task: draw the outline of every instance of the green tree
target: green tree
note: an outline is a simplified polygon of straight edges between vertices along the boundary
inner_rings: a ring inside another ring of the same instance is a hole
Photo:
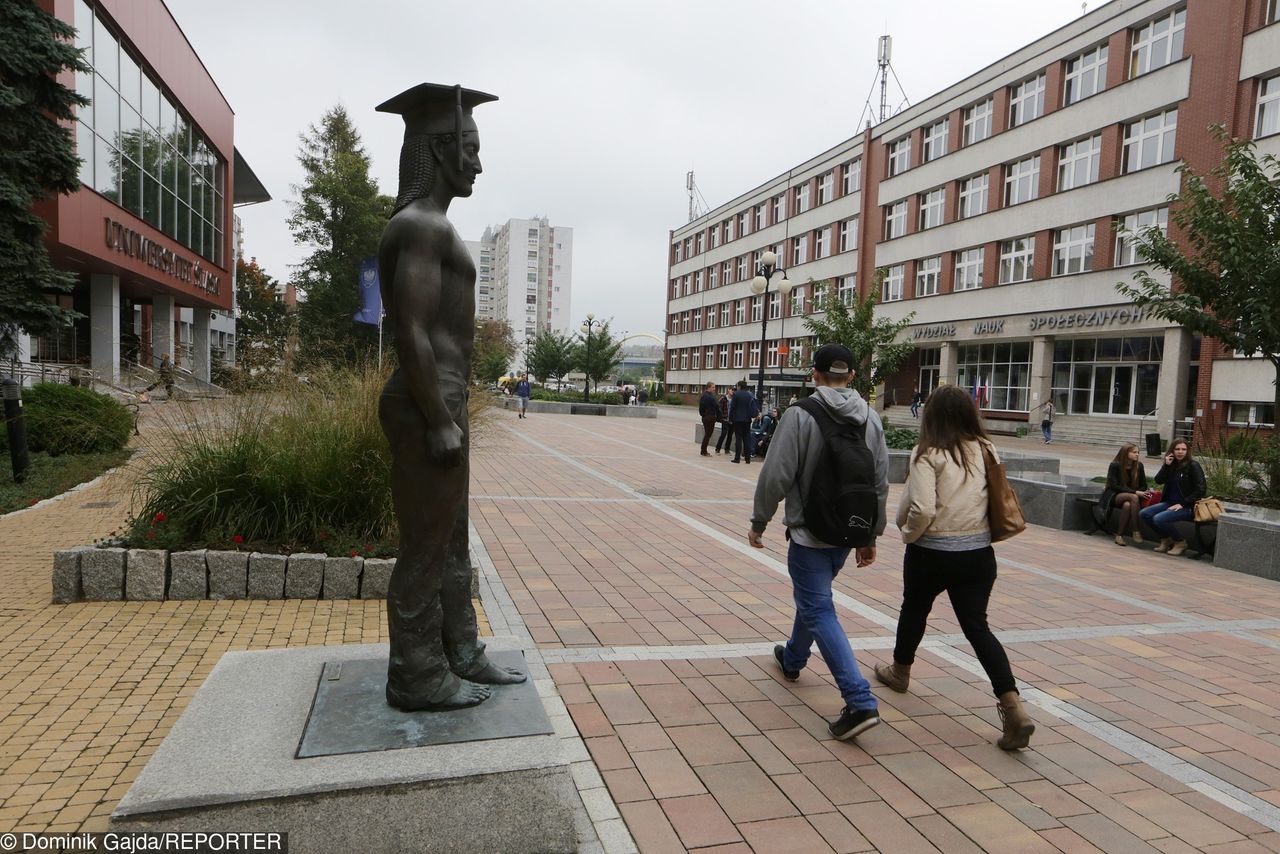
[[[472,371],[475,383],[488,384],[495,382],[506,373],[517,348],[513,331],[509,321],[503,320],[478,319],[476,323],[474,342],[472,353]]]
[[[574,367],[586,375],[586,388],[583,392],[589,400],[589,390],[593,381],[598,385],[599,381],[612,375],[622,360],[622,342],[613,340],[609,327],[609,323],[605,322],[591,327],[589,331],[580,333],[574,345]]]
[[[574,369],[574,343],[571,337],[546,328],[537,334],[533,341],[529,359],[529,368],[531,373],[544,381],[551,379],[555,380],[558,387],[560,379]]]
[[[1120,228],[1123,239],[1131,241],[1148,266],[1170,275],[1173,286],[1154,277],[1146,267],[1133,273],[1134,284],[1117,283],[1117,290],[1151,314],[1218,340],[1231,349],[1257,354],[1271,362],[1280,380],[1280,162],[1272,155],[1258,156],[1252,140],[1230,140],[1221,125],[1209,130],[1224,146],[1224,160],[1206,176],[1197,175],[1184,164],[1177,170],[1183,174],[1182,191],[1170,197],[1171,221],[1180,234],[1168,235],[1156,225],[1135,231]],[[1273,493],[1280,492],[1280,470],[1271,477]],[[1275,406],[1280,410],[1280,381],[1274,389]]]
[[[370,160],[363,147],[360,135],[343,106],[335,106],[324,114],[318,126],[314,124],[302,135],[298,158],[305,175],[303,183],[292,187],[297,195],[288,222],[297,244],[311,247],[311,252],[299,266],[295,283],[304,298],[297,307],[301,357],[309,362],[336,360],[349,362],[371,355],[377,346],[377,328],[352,320],[361,303],[357,273],[362,260],[377,253],[380,237],[393,209],[394,199],[381,195],[369,174]]]
[[[909,326],[914,317],[914,311],[896,322],[884,317],[875,318],[875,308],[886,271],[880,268],[877,272],[867,297],[861,298],[855,293],[849,303],[839,298],[830,281],[820,285],[826,295],[816,302],[814,310],[823,315],[806,317],[805,326],[813,334],[815,347],[830,343],[839,343],[849,348],[855,359],[855,376],[850,385],[865,398],[870,399],[874,388],[899,369],[915,349],[912,342],[895,343],[900,333]]]
[[[283,361],[286,346],[292,327],[292,318],[286,305],[277,298],[277,283],[257,262],[255,257],[247,262],[238,258],[236,273],[236,294],[238,313],[236,328],[237,336],[236,358],[238,366],[250,374],[276,368]]]
[[[72,322],[78,315],[51,302],[46,294],[72,292],[76,276],[53,268],[43,241],[47,223],[31,211],[34,203],[53,194],[71,193],[79,187],[77,158],[72,133],[76,107],[89,103],[58,81],[59,72],[91,70],[72,41],[75,29],[41,9],[39,4],[17,0],[0,0],[0,357],[11,358],[17,350],[19,330],[35,335],[51,335]]]

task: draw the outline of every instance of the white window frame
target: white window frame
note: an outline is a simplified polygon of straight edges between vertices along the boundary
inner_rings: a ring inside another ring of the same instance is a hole
[[[1169,207],[1159,207],[1127,214],[1123,220],[1123,225],[1131,233],[1135,235],[1145,228],[1157,226],[1167,235]],[[1113,265],[1119,267],[1146,263],[1139,255],[1136,240],[1128,233],[1117,228],[1116,243]]]
[[[916,263],[915,294],[916,298],[938,295],[941,275],[942,263],[942,256],[933,256],[928,258],[921,259]]]
[[[1030,281],[1033,276],[1035,235],[1028,235],[1001,241],[1000,252],[999,285]]]
[[[1085,223],[1058,229],[1054,233],[1054,241],[1051,276],[1071,275],[1091,271],[1094,253],[1095,223]]]
[[[793,288],[790,298],[790,310],[791,316],[799,316],[805,314],[805,305],[806,289],[804,285],[800,285]]]
[[[839,251],[843,253],[857,248],[858,240],[858,217],[845,220],[840,223],[839,240]]]
[[[811,302],[814,310],[820,310],[821,304],[826,298],[828,289],[825,282],[816,282],[812,286],[813,290]]]
[[[773,222],[776,223],[786,220],[786,193],[773,197],[772,204],[772,208]]]
[[[716,322],[717,312],[715,306],[708,306],[705,311],[706,316],[705,327],[708,330],[712,330],[716,328]]]
[[[990,178],[989,173],[984,172],[962,180],[959,185],[958,208],[958,218],[964,219],[979,215],[987,212],[989,202],[988,198]]]
[[[805,212],[810,209],[810,185],[807,180],[802,184],[793,188],[795,214],[797,215]]]
[[[724,302],[720,308],[720,325],[722,328],[730,325],[733,308],[733,304],[730,302]]]
[[[923,129],[922,158],[923,162],[929,162],[948,154],[949,134],[949,118],[944,118]]]
[[[695,254],[702,254],[704,250],[704,232],[700,231],[695,236]]]
[[[736,301],[734,311],[734,321],[735,325],[740,325],[746,322],[746,305],[747,301],[745,299]]]
[[[758,368],[760,365],[761,347],[759,342],[753,342],[749,345],[748,352],[748,367],[754,368]]]
[[[1187,8],[1183,7],[1160,16],[1131,31],[1129,78],[1133,79],[1179,60],[1183,57]]]
[[[673,246],[673,263],[680,263],[682,260],[682,241],[677,241]]]
[[[815,246],[813,259],[818,260],[827,257],[831,254],[831,227],[827,226],[816,230],[815,235]]]
[[[889,267],[882,288],[882,302],[902,301],[903,297],[904,282],[905,276],[904,265],[898,264]]]
[[[817,180],[817,204],[821,205],[831,201],[834,197],[834,169],[821,175]]]
[[[732,216],[722,222],[723,242],[726,243],[731,242],[734,238],[734,234],[735,218]]]
[[[744,368],[744,345],[740,343],[733,345],[733,357],[734,361],[733,368]]]
[[[992,135],[993,125],[994,103],[993,97],[990,97],[971,105],[964,110],[962,145],[967,146],[983,141]]]
[[[861,166],[861,158],[856,158],[845,163],[842,170],[842,194],[847,195],[860,190]]]
[[[1126,124],[1123,143],[1123,173],[1127,174],[1167,163],[1175,159],[1177,123],[1177,108],[1172,108]]]
[[[733,266],[731,261],[725,260],[722,265],[722,285],[728,285],[733,282],[732,275]]]
[[[1102,142],[1101,134],[1096,134],[1090,137],[1077,140],[1059,147],[1057,191],[1062,192],[1097,182],[1099,178],[1100,157]]]
[[[837,286],[836,298],[846,306],[852,306],[856,292],[857,285],[855,276],[846,276],[839,279]]]
[[[718,279],[718,265],[713,265],[708,268],[708,289],[714,289],[719,286]]]
[[[884,230],[885,241],[906,235],[908,202],[904,199],[887,206],[885,212],[885,226]]]
[[[720,244],[720,237],[721,231],[718,224],[710,229],[710,248],[712,249],[717,248]]]
[[[743,281],[747,278],[748,266],[748,258],[745,254],[738,257],[736,266],[737,270],[736,281]]]
[[[1014,129],[1044,115],[1046,84],[1046,74],[1042,72],[1032,77],[1010,86],[1009,120],[1008,127]]]
[[[776,320],[781,318],[782,314],[782,301],[780,292],[776,291],[772,291],[769,296],[768,314],[769,320]]]
[[[977,289],[981,288],[984,268],[985,254],[985,247],[976,247],[960,250],[955,253],[955,276],[953,284],[953,291],[961,291]]]
[[[1233,401],[1227,403],[1227,423],[1233,425],[1263,427],[1274,427],[1274,403],[1264,402],[1249,402]],[[1268,406],[1273,408],[1273,421],[1258,420],[1259,409]],[[1240,421],[1233,418],[1236,407],[1248,407],[1247,421]]]
[[[1106,77],[1109,49],[1107,44],[1103,43],[1068,59],[1065,63],[1064,72],[1063,106],[1069,106],[1104,90],[1106,85]]]
[[[754,207],[754,231],[758,232],[762,230],[766,227],[766,213],[769,202],[763,202]]]
[[[938,187],[921,194],[919,200],[918,231],[936,227],[944,224],[944,217],[946,198],[945,187]]]
[[[1040,155],[1036,155],[1005,165],[1004,207],[1008,207],[1038,198],[1040,169]]]
[[[752,217],[752,211],[745,211],[737,214],[738,226],[738,237],[745,237],[750,233],[750,229]]]
[[[770,368],[774,368],[778,367],[778,363],[779,353],[778,354],[779,345],[778,340],[774,339],[768,342],[766,353],[766,366]]]
[[[727,369],[729,365],[729,345],[723,344],[718,346],[718,367],[721,369]]]
[[[750,298],[750,322],[755,323],[759,323],[762,319],[764,307],[763,295],[758,295]]]
[[[1257,103],[1255,117],[1254,139],[1272,135],[1280,132],[1280,75],[1259,81]]]
[[[911,135],[906,135],[888,144],[888,178],[901,174],[910,169],[911,153]]]
[[[693,370],[699,370],[701,365],[701,348],[697,347],[692,349],[691,356],[691,361],[690,368]]]
[[[792,239],[791,254],[791,262],[792,266],[798,266],[808,262],[808,235],[801,235]]]

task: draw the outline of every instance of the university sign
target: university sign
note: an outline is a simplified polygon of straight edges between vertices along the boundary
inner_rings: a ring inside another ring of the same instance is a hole
[[[213,295],[220,294],[221,278],[203,266],[200,260],[191,260],[180,255],[140,233],[106,217],[106,246],[127,256],[141,261],[149,266],[182,282]]]
[[[1029,331],[1082,329],[1137,324],[1148,318],[1148,313],[1139,307],[1127,307],[1071,312],[1060,314],[1034,315],[1027,319]],[[944,323],[913,328],[909,341],[916,342],[924,340],[954,338],[957,333],[957,325],[953,323]],[[971,322],[970,335],[977,336],[1004,334],[1006,330],[1006,318],[989,318]]]

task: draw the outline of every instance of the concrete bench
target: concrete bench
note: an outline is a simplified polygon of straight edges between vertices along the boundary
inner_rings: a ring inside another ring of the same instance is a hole
[[[1008,481],[1017,495],[1027,523],[1062,530],[1074,530],[1085,531],[1093,526],[1093,520],[1086,503],[1076,499],[1096,499],[1101,491],[1100,485],[1083,477],[1043,472],[1023,472],[1017,474],[1009,473]]]
[[[588,415],[639,418],[657,418],[658,414],[655,406],[633,406],[609,405],[596,403],[530,400],[527,411],[532,414]],[[501,399],[501,406],[508,411],[518,411],[518,400],[513,397],[505,397]]]
[[[1060,471],[1060,460],[1055,457],[1050,457],[998,450],[1000,458],[1005,467],[1006,474],[1011,476],[1017,473],[1040,472],[1056,474]],[[906,483],[911,451],[889,449],[889,483]]]
[[[1231,503],[1225,505],[1224,512],[1216,522],[1217,539],[1213,562],[1216,566],[1273,580],[1280,580],[1280,511],[1271,509]]]
[[[1214,556],[1218,534],[1217,522],[1197,522],[1190,520],[1174,523],[1180,538],[1188,543],[1188,548],[1196,554]],[[1113,506],[1104,516],[1101,505],[1101,491],[1094,495],[1077,497],[1076,501],[1086,507],[1094,526],[1084,533],[1091,535],[1100,531],[1112,536],[1116,534],[1119,521],[1119,511]],[[1139,530],[1145,538],[1154,544],[1159,542],[1161,536],[1148,525],[1140,521]]]

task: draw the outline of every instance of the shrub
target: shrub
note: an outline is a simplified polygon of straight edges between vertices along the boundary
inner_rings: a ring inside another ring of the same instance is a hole
[[[1264,449],[1264,443],[1256,434],[1245,431],[1241,431],[1233,434],[1226,438],[1221,445],[1223,453],[1230,458],[1236,460],[1256,461],[1262,456]]]
[[[36,452],[46,452],[50,455],[101,453],[120,450],[126,445],[133,430],[134,416],[125,406],[112,398],[87,388],[54,383],[42,383],[23,391],[23,408],[29,450]]]
[[[669,393],[663,396],[662,401],[663,405],[684,405],[684,399],[681,395]]]
[[[909,450],[915,447],[918,441],[918,432],[912,429],[888,427],[885,431],[885,440],[888,448],[898,450]]]

